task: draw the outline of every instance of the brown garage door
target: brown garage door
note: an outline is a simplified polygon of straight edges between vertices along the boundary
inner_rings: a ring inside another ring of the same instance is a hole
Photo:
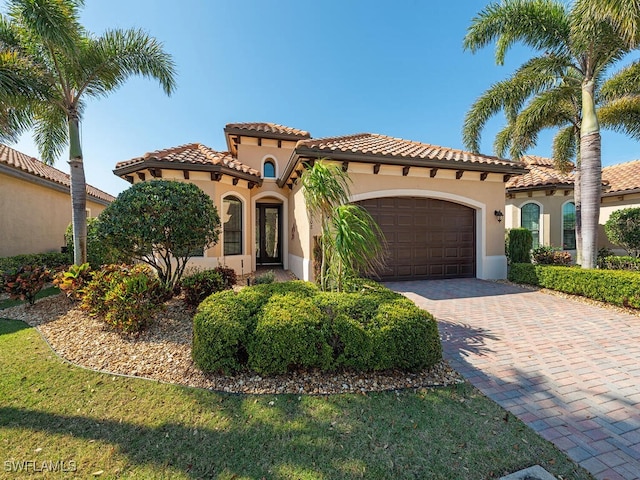
[[[475,210],[465,206],[437,199],[406,197],[390,197],[365,200],[358,203],[370,213],[379,225],[386,238],[387,245],[386,268],[379,274],[382,280],[397,280],[475,277]]]

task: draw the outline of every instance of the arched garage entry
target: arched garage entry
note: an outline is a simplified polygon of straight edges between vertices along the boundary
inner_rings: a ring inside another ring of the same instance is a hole
[[[377,222],[385,236],[387,242],[386,253],[386,268],[379,274],[382,280],[436,279],[476,277],[476,210],[467,206],[439,199],[403,196],[366,199],[356,202],[367,210]]]

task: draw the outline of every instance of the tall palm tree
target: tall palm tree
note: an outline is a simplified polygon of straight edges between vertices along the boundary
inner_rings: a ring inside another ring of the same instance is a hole
[[[34,138],[44,162],[52,164],[68,145],[71,182],[72,216],[74,239],[74,263],[80,264],[86,261],[86,184],[80,134],[80,124],[87,97],[103,97],[116,89],[132,76],[139,75],[157,80],[167,95],[175,90],[175,69],[171,56],[165,52],[161,43],[139,30],[109,30],[101,36],[95,36],[85,30],[79,22],[79,10],[84,0],[8,0],[8,15],[0,17],[0,55],[13,54],[29,65],[38,80],[47,86],[46,95],[31,97],[20,118],[13,120],[13,132],[23,130],[28,126],[34,128]],[[16,106],[21,105],[16,95]]]
[[[583,0],[570,8],[556,0],[505,0],[500,3],[491,3],[473,19],[464,40],[464,47],[474,52],[491,43],[496,42],[496,62],[502,66],[507,51],[515,42],[522,42],[540,54],[524,64],[508,79],[493,86],[475,102],[466,117],[463,135],[466,146],[477,152],[482,129],[490,117],[502,110],[507,116],[507,126],[497,135],[495,144],[498,154],[508,151],[515,159],[536,143],[538,133],[545,128],[561,128],[554,140],[554,156],[561,166],[578,154],[578,167],[576,189],[576,206],[580,216],[581,242],[579,253],[583,268],[594,268],[597,251],[597,232],[601,191],[601,148],[600,125],[620,131],[640,139],[640,63],[635,62],[605,80],[607,69],[617,66],[622,57],[636,47],[626,39],[622,30],[605,15],[600,18],[581,12],[587,7],[595,9],[593,0]]]

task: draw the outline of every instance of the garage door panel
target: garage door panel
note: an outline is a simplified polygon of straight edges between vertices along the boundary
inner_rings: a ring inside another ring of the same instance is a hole
[[[408,197],[390,197],[363,201],[358,203],[368,210],[380,227],[387,243],[386,267],[380,274],[381,279],[445,278],[468,277],[475,277],[475,211],[468,207],[442,200]]]

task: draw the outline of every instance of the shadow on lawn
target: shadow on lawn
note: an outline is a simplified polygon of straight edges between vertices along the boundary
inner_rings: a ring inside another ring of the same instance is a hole
[[[0,311],[0,321],[2,324],[0,327],[0,335],[6,335],[15,333],[22,330],[32,328],[24,322],[7,319],[2,317],[2,313]]]

